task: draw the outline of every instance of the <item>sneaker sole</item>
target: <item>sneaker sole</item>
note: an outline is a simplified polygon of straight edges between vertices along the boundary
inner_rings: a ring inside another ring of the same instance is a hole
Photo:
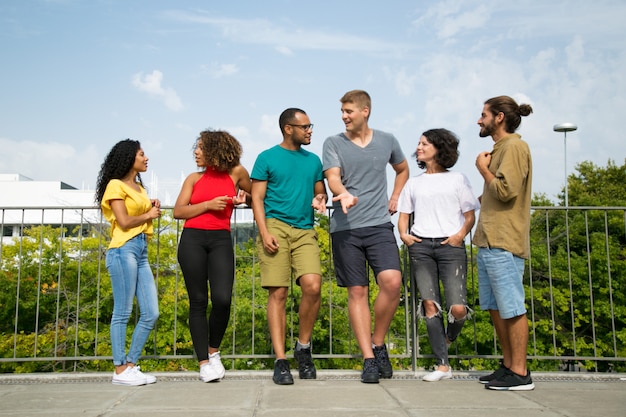
[[[222,379],[219,377],[215,378],[211,378],[213,379],[206,378],[208,379],[200,378],[200,379],[202,382],[207,383],[214,382],[218,382]]]
[[[274,379],[273,378],[273,382],[278,385],[293,385],[294,383],[294,381],[292,380],[288,380],[284,381],[278,380],[278,381]]]
[[[113,386],[114,385],[125,386],[138,386],[147,385],[147,382],[137,381],[139,382],[134,382],[116,381],[112,381]]]
[[[535,386],[533,382],[529,384],[519,385],[518,386],[504,387],[490,386],[486,385],[485,388],[493,390],[502,391],[527,391],[534,390]]]
[[[377,377],[367,377],[365,378],[361,378],[361,382],[364,383],[379,383],[379,378]]]

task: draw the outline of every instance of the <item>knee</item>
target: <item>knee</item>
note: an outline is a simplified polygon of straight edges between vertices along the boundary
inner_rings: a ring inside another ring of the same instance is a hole
[[[286,301],[288,294],[288,288],[284,287],[274,287],[269,290],[268,298],[268,302],[275,303],[282,303],[282,304],[286,303]]]
[[[421,309],[420,307],[422,317],[427,318],[433,318],[440,315],[441,310],[441,306],[436,302],[432,300],[422,300],[421,305]]]
[[[466,319],[468,314],[468,310],[466,306],[462,305],[452,305],[450,309],[450,315],[454,317],[455,320],[464,320]]]
[[[321,293],[321,277],[316,276],[316,277],[308,279],[304,279],[305,277],[300,278],[300,283],[303,296],[309,296],[318,297]]]
[[[401,291],[402,283],[402,278],[399,271],[392,271],[397,273],[382,273],[378,275],[377,281],[381,291],[395,296],[399,296]]]
[[[159,310],[157,309],[151,310],[153,309],[150,310],[145,312],[145,314],[141,314],[141,320],[145,322],[148,327],[153,328],[157,321],[160,315]]]
[[[231,305],[231,295],[229,294],[225,294],[221,295],[215,295],[212,299],[212,310],[218,309],[225,310],[230,309]]]

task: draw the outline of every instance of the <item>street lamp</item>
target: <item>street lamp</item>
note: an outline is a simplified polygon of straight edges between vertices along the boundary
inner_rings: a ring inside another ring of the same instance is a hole
[[[568,207],[568,188],[567,165],[567,151],[566,144],[567,132],[576,131],[577,129],[577,125],[570,123],[563,123],[554,125],[553,130],[557,132],[564,132],[564,160],[565,168],[564,166],[565,180],[565,207]]]

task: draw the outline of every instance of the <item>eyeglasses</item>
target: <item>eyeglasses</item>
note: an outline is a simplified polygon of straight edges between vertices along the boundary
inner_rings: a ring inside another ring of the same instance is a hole
[[[286,125],[298,127],[302,128],[305,132],[306,131],[310,129],[313,130],[314,124],[308,124],[300,125],[292,124],[288,124]]]

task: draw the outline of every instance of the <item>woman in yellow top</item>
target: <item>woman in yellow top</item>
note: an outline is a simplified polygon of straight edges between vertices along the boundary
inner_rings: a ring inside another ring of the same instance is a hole
[[[141,372],[137,363],[147,339],[159,316],[157,293],[153,275],[148,262],[147,251],[147,242],[153,233],[153,220],[161,215],[160,203],[157,199],[150,200],[141,180],[140,173],[147,171],[148,159],[138,141],[126,139],[113,146],[103,163],[98,177],[96,191],[96,200],[101,206],[104,217],[111,223],[111,241],[106,254],[106,265],[110,275],[114,304],[110,330],[113,358],[115,369],[111,383],[118,385],[143,385],[156,382],[156,378]],[[126,353],[126,329],[132,310],[135,296],[140,312],[139,320],[134,330],[129,350]]]

